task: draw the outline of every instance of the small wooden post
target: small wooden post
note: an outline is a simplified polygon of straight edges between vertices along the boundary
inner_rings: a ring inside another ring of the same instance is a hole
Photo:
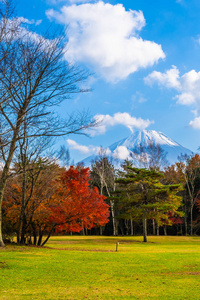
[[[117,253],[118,249],[119,242],[116,242],[116,251]]]

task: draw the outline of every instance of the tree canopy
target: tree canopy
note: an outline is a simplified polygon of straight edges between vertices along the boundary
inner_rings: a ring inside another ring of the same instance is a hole
[[[128,172],[122,177],[117,179],[116,182],[118,185],[117,190],[113,194],[112,199],[118,201],[118,205],[123,209],[123,217],[128,219],[141,220],[143,221],[143,228],[144,242],[148,241],[147,240],[147,220],[154,219],[160,224],[166,223],[167,225],[171,224],[170,215],[181,214],[177,211],[181,204],[181,197],[176,195],[180,188],[180,184],[168,185],[161,184],[161,180],[164,175],[154,170],[140,169],[132,167],[127,167]]]

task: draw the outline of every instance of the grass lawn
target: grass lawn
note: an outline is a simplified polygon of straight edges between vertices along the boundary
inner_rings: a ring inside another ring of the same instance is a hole
[[[160,299],[164,300],[175,299],[200,299],[200,237],[148,237],[148,243],[142,243],[142,237],[91,237],[71,236],[69,237],[52,237],[44,248],[10,245],[0,250],[0,271],[1,275],[0,286],[0,299],[49,299],[53,300],[60,299],[93,299]],[[116,242],[119,242],[118,252],[116,252]]]

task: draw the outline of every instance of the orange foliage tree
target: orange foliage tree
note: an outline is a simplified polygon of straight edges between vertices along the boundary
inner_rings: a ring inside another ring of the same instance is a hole
[[[26,230],[24,242],[28,240],[32,243],[39,245],[44,245],[48,240],[53,231],[66,233],[71,232],[79,232],[85,228],[90,229],[94,227],[105,225],[109,220],[109,206],[104,201],[105,197],[100,195],[97,188],[92,189],[89,187],[90,173],[89,168],[72,167],[68,170],[64,172],[58,178],[58,167],[54,166],[54,176],[52,176],[53,169],[45,170],[41,172],[34,187],[29,200],[26,206]],[[18,175],[11,180],[6,192],[3,210],[4,210],[4,224],[11,226],[13,232],[18,230],[20,217],[22,190],[21,183]],[[42,240],[45,234],[45,241]],[[27,193],[30,191],[27,188]],[[49,173],[51,171],[51,177]]]

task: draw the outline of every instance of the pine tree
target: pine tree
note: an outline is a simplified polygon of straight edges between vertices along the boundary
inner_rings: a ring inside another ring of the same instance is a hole
[[[179,184],[167,185],[162,184],[161,181],[164,175],[154,170],[140,169],[132,167],[127,167],[128,171],[123,177],[117,179],[118,187],[116,191],[112,195],[112,199],[118,202],[118,206],[120,207],[122,216],[125,218],[133,219],[136,221],[143,221],[143,230],[144,242],[147,242],[147,219],[155,219],[160,225],[165,224],[171,225],[170,216],[177,214],[182,214],[177,211],[181,204],[181,197],[177,196],[177,192],[182,188]]]

